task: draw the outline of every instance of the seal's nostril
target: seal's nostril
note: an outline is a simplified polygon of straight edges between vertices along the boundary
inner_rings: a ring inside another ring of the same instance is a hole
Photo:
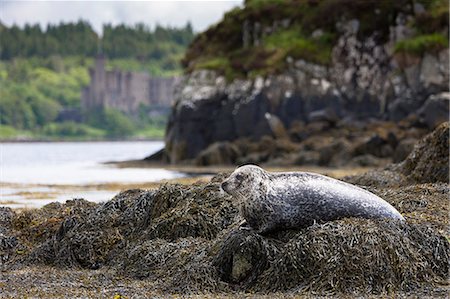
[[[221,185],[221,188],[224,190],[226,190],[226,188],[228,184],[227,182],[223,182]]]

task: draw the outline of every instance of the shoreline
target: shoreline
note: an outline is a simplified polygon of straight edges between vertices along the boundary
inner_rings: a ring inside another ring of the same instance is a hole
[[[42,139],[27,139],[23,140],[11,139],[0,139],[0,144],[7,143],[63,143],[78,142],[82,143],[93,142],[140,142],[159,141],[163,142],[165,138],[149,138],[143,139],[137,138],[139,139],[95,139],[91,140],[87,139],[83,140],[73,139],[75,140],[65,139],[56,140]]]
[[[157,189],[166,184],[194,185],[197,183],[207,183],[215,174],[231,172],[236,168],[234,166],[204,167],[200,167],[188,165],[170,165],[140,160],[134,161],[112,162],[104,163],[123,168],[129,167],[140,168],[156,168],[179,172],[183,173],[185,176],[177,178],[157,180],[145,182],[120,182],[77,184],[54,184],[22,183],[0,182],[0,188],[8,191],[3,193],[0,199],[0,206],[9,207],[15,210],[23,210],[39,208],[51,202],[58,202],[63,203],[68,200],[75,198],[83,198],[88,201],[93,202],[101,202],[108,201],[121,192],[126,190],[139,189],[147,190],[152,189]],[[318,167],[264,167],[270,171],[303,171],[319,173],[339,179],[341,179],[346,176],[361,174],[372,168],[340,168]]]
[[[229,165],[195,166],[196,165],[182,164],[170,164],[162,162],[143,160],[127,160],[125,161],[113,161],[103,162],[103,164],[114,166],[118,168],[158,168],[185,173],[189,176],[198,175],[214,175],[223,172],[232,172],[239,166]],[[279,166],[267,165],[263,163],[258,166],[264,167],[266,170],[274,172],[287,172],[291,171],[314,172],[334,177],[335,178],[341,178],[345,176],[361,174],[378,167],[338,167],[316,166],[301,165]]]

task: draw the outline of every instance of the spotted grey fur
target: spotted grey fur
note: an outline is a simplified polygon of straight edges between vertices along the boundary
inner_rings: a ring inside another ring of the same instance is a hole
[[[222,184],[222,189],[236,198],[239,202],[241,214],[251,228],[263,233],[290,228],[300,228],[312,225],[315,222],[323,222],[348,217],[377,218],[392,218],[400,220],[405,220],[396,209],[384,200],[376,195],[356,186],[319,174],[304,172],[271,173],[255,165],[248,165],[237,168]]]

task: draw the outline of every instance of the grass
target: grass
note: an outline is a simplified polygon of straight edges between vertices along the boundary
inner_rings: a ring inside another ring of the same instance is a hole
[[[106,135],[105,131],[100,129],[91,127],[87,125],[73,122],[64,122],[62,123],[51,123],[45,126],[42,130],[43,136],[49,136],[61,138],[69,138],[86,137],[94,139],[100,139]]]
[[[0,140],[17,139],[29,138],[32,134],[31,132],[27,131],[19,130],[10,126],[6,125],[0,125]]]
[[[230,63],[228,59],[224,57],[215,57],[211,58],[207,58],[198,62],[196,66],[197,68],[202,69],[210,69],[214,70],[221,69],[225,69],[229,67]]]
[[[295,59],[304,59],[311,62],[323,65],[328,65],[331,61],[331,54],[333,35],[325,32],[322,36],[316,38],[308,37],[304,34],[300,28],[296,27],[291,29],[279,31],[263,38],[261,45],[243,49],[237,49],[229,53],[228,56],[209,56],[200,59],[194,64],[194,69],[205,69],[217,71],[226,77],[228,81],[240,77],[248,77],[253,78],[257,76],[264,76],[282,71],[286,66],[286,58],[291,57]]]
[[[153,126],[149,126],[145,128],[137,131],[133,136],[136,138],[141,139],[163,139],[165,134],[165,128],[163,127]]]
[[[83,124],[68,122],[62,123],[51,123],[46,125],[42,128],[36,128],[32,130],[19,130],[7,125],[0,125],[0,140],[35,140],[58,141],[86,141],[107,140],[109,137],[106,131]],[[128,136],[123,136],[124,139],[164,139],[165,127],[158,125],[150,125],[142,129],[136,129]]]
[[[280,50],[284,52],[286,56],[291,56],[298,59],[302,58],[306,60],[325,65],[330,63],[331,59],[331,34],[324,34],[320,37],[317,38],[307,37],[303,34],[299,28],[294,28],[288,30],[277,32],[265,38],[263,42],[268,49],[273,50]]]
[[[449,45],[449,40],[444,35],[437,33],[429,34],[416,36],[408,39],[402,40],[396,43],[395,48],[395,52],[400,52],[418,55],[422,55],[428,51],[438,51],[448,47]]]

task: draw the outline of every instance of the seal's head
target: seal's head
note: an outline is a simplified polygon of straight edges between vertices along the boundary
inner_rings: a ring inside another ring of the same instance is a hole
[[[238,168],[222,183],[222,189],[229,194],[239,198],[246,197],[258,190],[263,186],[264,186],[269,176],[267,172],[261,168],[255,165],[246,165]]]

